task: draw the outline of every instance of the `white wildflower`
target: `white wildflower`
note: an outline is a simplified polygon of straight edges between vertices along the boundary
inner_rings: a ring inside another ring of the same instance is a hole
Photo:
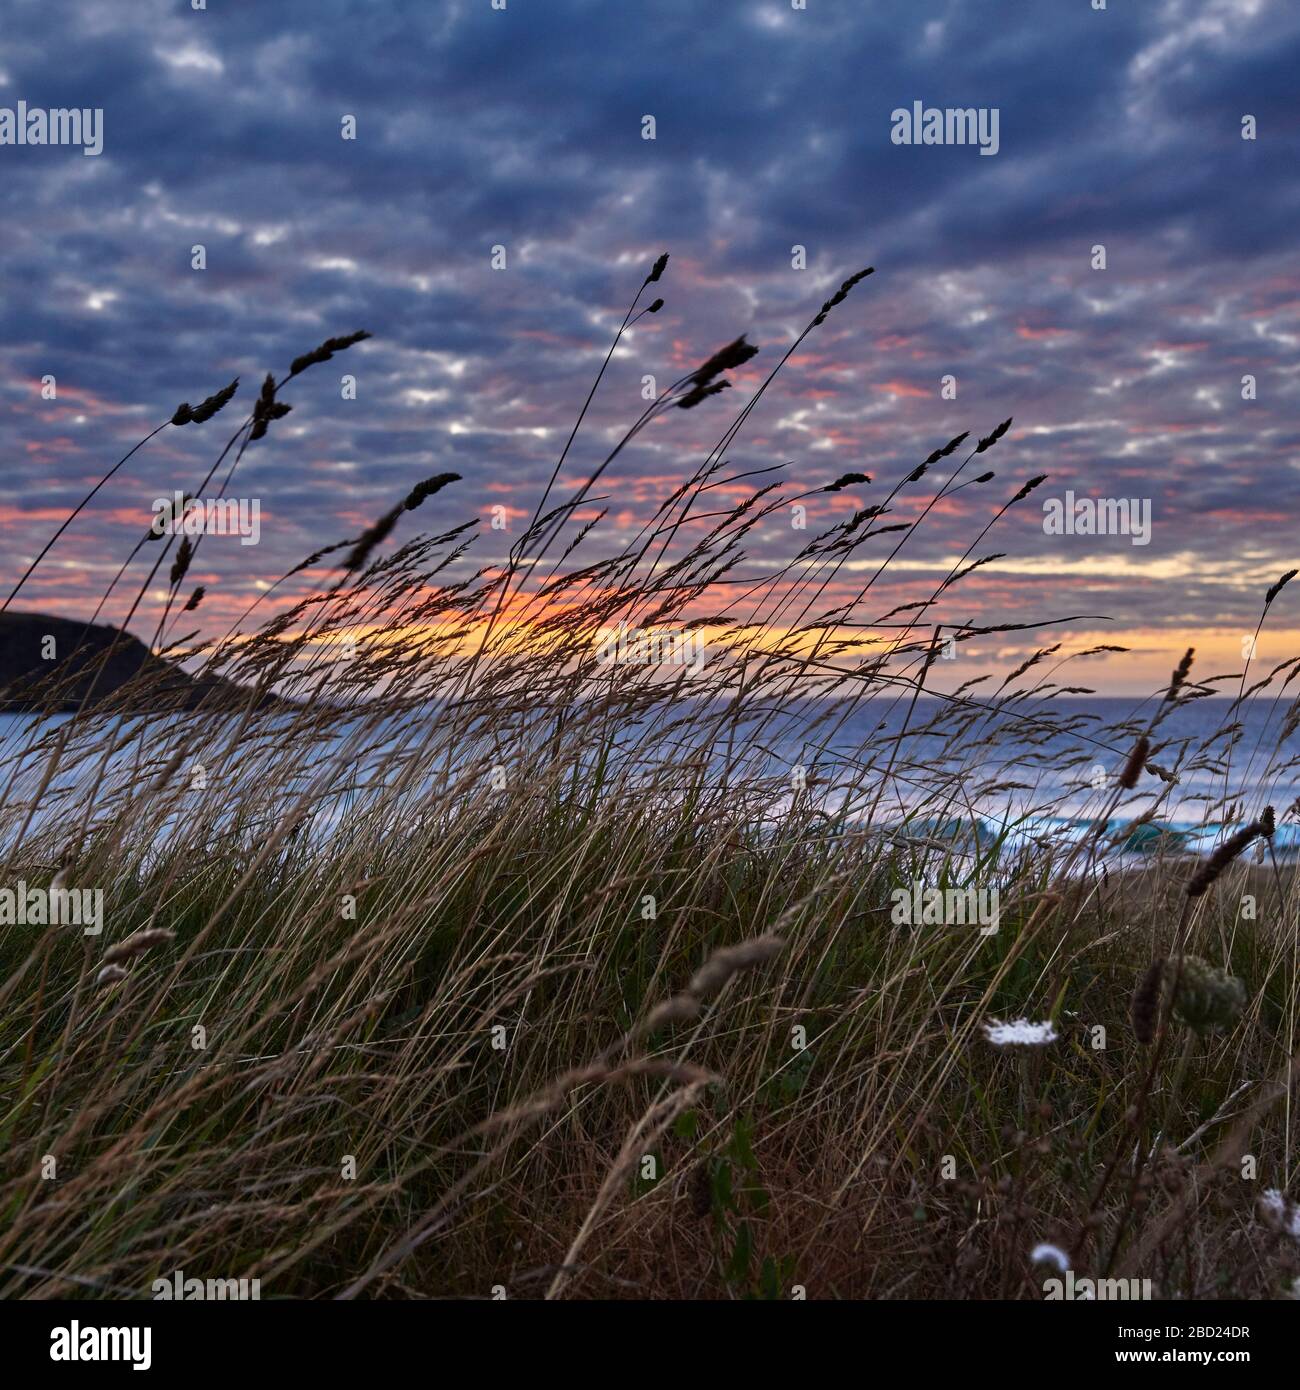
[[[1013,1045],[1034,1046],[1047,1044],[1059,1037],[1051,1022],[1032,1023],[1024,1018],[1009,1023],[991,1020],[983,1024],[988,1040],[998,1046]]]
[[[1266,1224],[1273,1226],[1280,1226],[1285,1219],[1287,1202],[1282,1193],[1277,1189],[1268,1189],[1262,1193],[1258,1199],[1258,1204]]]
[[[1031,1262],[1035,1264],[1052,1264],[1060,1273],[1067,1273],[1070,1267],[1069,1257],[1059,1247],[1046,1243],[1039,1243],[1032,1251],[1030,1255]]]
[[[1293,1203],[1278,1189],[1267,1189],[1258,1200],[1261,1215],[1266,1225],[1273,1229],[1290,1235],[1300,1240],[1300,1209]]]

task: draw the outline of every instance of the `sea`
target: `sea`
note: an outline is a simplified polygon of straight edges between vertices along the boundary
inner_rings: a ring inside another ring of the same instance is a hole
[[[1146,765],[1131,790],[1118,784],[1139,736],[1162,709],[1156,701],[1094,696],[1000,702],[907,695],[894,699],[874,698],[853,703],[821,699],[764,706],[737,722],[721,704],[686,712],[683,706],[625,722],[612,765],[635,787],[638,776],[662,789],[664,768],[705,757],[712,775],[737,793],[760,798],[774,822],[799,798],[846,823],[905,826],[911,835],[935,839],[1071,840],[1094,835],[1100,821],[1125,857],[1172,848],[1198,854],[1271,805],[1278,821],[1273,851],[1288,858],[1300,854],[1300,734],[1290,698],[1192,698],[1166,710],[1151,730]],[[124,783],[157,768],[158,720],[183,720],[201,732],[203,715],[122,718],[112,729],[114,746],[105,778],[57,775],[42,790],[45,762],[32,748],[70,717],[4,714],[0,716],[0,845],[24,822],[29,830],[98,796],[109,809]],[[350,770],[348,792],[332,800],[317,828],[336,829],[366,790],[389,785],[407,753],[438,725],[437,706],[392,717],[390,727],[371,732]],[[268,756],[245,758],[243,775],[283,777],[299,785],[355,735],[356,721],[342,720],[334,733],[316,737],[288,769],[273,752],[275,716],[261,728]],[[456,751],[465,766],[483,755],[472,740]],[[545,727],[550,711],[538,711],[537,726]]]

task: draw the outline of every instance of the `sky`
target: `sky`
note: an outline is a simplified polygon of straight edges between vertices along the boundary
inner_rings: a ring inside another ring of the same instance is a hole
[[[145,433],[238,375],[245,412],[262,378],[327,337],[367,329],[374,337],[295,379],[281,394],[295,408],[244,456],[233,493],[260,503],[258,545],[213,536],[188,577],[208,589],[195,626],[223,629],[284,572],[321,545],[356,535],[421,479],[448,470],[463,476],[420,510],[423,529],[480,520],[480,558],[501,556],[531,515],[627,307],[658,253],[670,252],[661,311],[625,335],[560,478],[579,484],[641,410],[647,374],[662,388],[742,332],[761,349],[724,394],[655,423],[601,480],[607,547],[632,534],[707,452],[823,301],[852,271],[876,267],[783,368],[726,455],[735,473],[781,465],[793,493],[860,471],[875,481],[809,499],[809,531],[848,519],[955,434],[1014,422],[986,459],[997,479],[935,506],[892,561],[880,608],[929,595],[1002,503],[1035,474],[1049,476],[973,553],[1004,553],[962,582],[962,620],[990,624],[1084,615],[1055,632],[1069,651],[1102,642],[1130,647],[1075,673],[1102,693],[1149,690],[1193,644],[1210,670],[1237,670],[1268,586],[1299,561],[1300,293],[1300,7],[1278,0],[1060,0],[1049,6],[844,0],[418,0],[207,0],[1,0],[0,107],[102,109],[102,149],[0,143],[0,578],[6,594],[72,507]],[[125,464],[55,546],[13,607],[88,618],[152,517],[153,499],[198,482],[238,421],[164,429]],[[996,110],[996,153],[973,144],[898,144],[895,110]],[[1048,534],[1043,503],[1129,500],[1147,535]],[[1300,652],[1300,582],[1274,603],[1254,660],[1266,667]],[[755,569],[780,564],[806,541],[780,513],[750,537]],[[153,590],[131,625],[147,641],[160,608]],[[122,621],[136,589],[120,583],[101,612]],[[934,492],[901,495],[895,519],[912,520]],[[263,611],[330,579],[313,569]],[[1008,662],[1028,647],[1011,638],[984,650]]]

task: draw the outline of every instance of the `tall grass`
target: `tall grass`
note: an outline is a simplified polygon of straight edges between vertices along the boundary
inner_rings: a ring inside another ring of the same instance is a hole
[[[1189,771],[1223,771],[1224,794],[1201,813],[1225,832],[1264,809],[1233,806],[1228,773],[1247,756],[1257,785],[1286,777],[1285,747],[1247,749],[1237,702],[1213,739],[1165,736],[1178,707],[1214,692],[1186,663],[1140,717],[1113,729],[1061,706],[1060,654],[1051,639],[1002,681],[930,698],[944,646],[1033,627],[962,622],[961,586],[989,532],[1043,480],[1004,486],[984,466],[1011,423],[939,446],[892,485],[853,474],[800,489],[782,467],[736,475],[726,453],[788,356],[857,286],[855,275],[819,312],[722,433],[631,539],[606,540],[612,466],[629,441],[683,409],[709,410],[754,349],[741,338],[661,393],[581,487],[555,501],[564,456],[508,557],[483,559],[476,521],[410,536],[408,513],[461,480],[444,474],[418,485],[362,535],[343,538],[276,581],[231,629],[199,640],[185,579],[202,540],[140,539],[117,575],[158,651],[228,685],[195,711],[147,670],[133,688],[93,691],[75,716],[35,716],[8,738],[0,811],[1,882],[104,888],[106,930],[11,925],[0,929],[0,1131],[5,1153],[0,1291],[9,1296],[147,1297],[156,1277],[260,1278],[264,1297],[796,1297],[1043,1297],[1037,1244],[1059,1245],[1078,1275],[1150,1277],[1160,1296],[1278,1295],[1298,1272],[1296,1240],[1256,1208],[1294,1173],[1291,1067],[1297,999],[1296,875],[1259,832],[1203,869],[1166,840],[1141,871],[1116,852],[1164,813]],[[961,493],[975,539],[939,584],[884,612],[872,591],[936,505]],[[290,379],[366,337],[332,339],[271,378],[194,492],[227,491],[248,447],[272,447]],[[893,890],[914,883],[999,888],[1000,930],[893,922]],[[764,566],[747,543],[814,495],[853,486],[881,499]],[[619,627],[700,637],[704,666],[604,661],[598,636]],[[1061,774],[1105,766],[1084,834],[1064,839],[1041,830]],[[1186,978],[1242,980],[1245,1004],[1213,1028],[1189,1012]],[[1053,1022],[1055,1042],[998,1048],[983,1025],[1020,1017]],[[844,747],[867,708],[891,715],[889,733]],[[169,423],[201,426],[230,404],[230,387]],[[610,350],[639,318],[663,259],[643,284]],[[43,690],[52,712],[69,688],[56,668]],[[1283,694],[1300,667],[1288,662],[1265,680]],[[169,560],[167,602],[149,597]]]

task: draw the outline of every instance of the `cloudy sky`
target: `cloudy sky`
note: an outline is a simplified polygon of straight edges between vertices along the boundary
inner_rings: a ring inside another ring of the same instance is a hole
[[[354,535],[424,477],[445,470],[464,475],[419,514],[429,528],[480,518],[482,558],[502,553],[510,538],[489,528],[495,505],[516,533],[531,513],[626,307],[658,252],[671,252],[662,311],[625,338],[561,479],[580,482],[640,409],[643,376],[665,385],[742,331],[762,350],[722,396],[656,423],[606,476],[608,545],[634,530],[716,440],[785,347],[847,273],[877,267],[780,374],[727,455],[737,472],[782,463],[795,491],[859,470],[877,481],[812,500],[810,528],[846,519],[960,430],[983,434],[1008,415],[1015,425],[988,457],[997,480],[936,507],[899,553],[887,602],[926,597],[1000,504],[1037,472],[1050,480],[1004,519],[977,553],[1008,552],[963,583],[961,618],[985,623],[1105,614],[1066,629],[1073,644],[1125,643],[1133,654],[1089,667],[1090,683],[1112,691],[1146,688],[1193,642],[1215,670],[1235,669],[1269,583],[1300,561],[1300,374],[1295,357],[1300,320],[1300,9],[1285,0],[1060,0],[1053,4],[829,0],[536,0],[276,0],[2,0],[0,108],[103,108],[103,151],[0,144],[0,446],[4,592],[92,484],[151,428],[239,375],[246,410],[261,379],[326,337],[364,327],[376,336],[285,388],[295,411],[248,451],[233,492],[260,501],[261,543],[212,538],[189,576],[210,591],[198,616],[214,627],[237,616],[266,584],[320,545]],[[61,540],[14,606],[88,617],[167,491],[194,488],[237,421],[162,431],[121,470]],[[998,111],[998,147],[893,144],[891,112],[917,103]],[[1042,502],[1066,494],[1150,503],[1151,537],[1045,535]],[[1266,662],[1300,653],[1300,583],[1277,602],[1260,651]],[[783,561],[802,541],[779,516],[751,539],[756,567]],[[905,521],[933,495],[917,487],[897,503]],[[122,619],[135,589],[122,584],[103,612]],[[134,629],[148,637],[157,611],[143,610]]]

